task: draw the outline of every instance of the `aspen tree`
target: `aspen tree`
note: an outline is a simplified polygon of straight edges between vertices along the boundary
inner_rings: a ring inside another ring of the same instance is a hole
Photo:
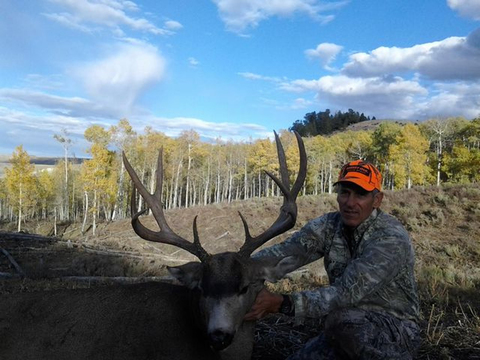
[[[372,138],[372,152],[375,158],[375,163],[382,174],[383,187],[386,189],[393,189],[395,185],[395,182],[392,159],[390,157],[390,146],[397,144],[397,138],[401,130],[401,126],[395,122],[389,121],[385,122],[381,123],[373,133]]]
[[[23,219],[28,209],[32,208],[36,202],[36,186],[34,172],[34,165],[30,163],[31,159],[27,152],[23,149],[23,145],[17,146],[10,159],[11,167],[5,169],[5,177],[9,200],[10,204],[17,215],[18,224],[16,230],[20,232]]]
[[[427,156],[429,145],[428,141],[420,132],[419,128],[412,124],[406,124],[401,130],[396,139],[397,143],[390,146],[390,157],[394,165],[396,188],[405,188],[409,189],[415,184],[424,185],[428,176],[428,168],[426,164]]]
[[[120,168],[117,187],[117,192],[112,218],[114,220],[118,218],[124,218],[127,210],[128,196],[126,196],[126,191],[128,188],[126,184],[125,173],[125,168],[121,157],[123,152],[127,153],[127,156],[130,156],[130,151],[131,147],[129,146],[133,141],[136,136],[135,132],[127,119],[124,118],[119,121],[118,125],[111,126],[109,130],[112,137],[112,140],[116,148],[116,162],[119,164]]]
[[[89,160],[85,161],[82,165],[81,175],[84,188],[85,199],[85,203],[89,204],[91,198],[91,208],[85,208],[84,226],[89,212],[92,216],[93,236],[96,232],[97,219],[102,209],[106,219],[110,220],[113,209],[115,196],[117,192],[117,184],[116,179],[117,173],[114,164],[114,153],[107,148],[110,141],[110,133],[100,126],[94,125],[85,130],[85,138],[92,143],[91,147],[86,151],[93,157]]]
[[[70,220],[70,214],[69,212],[70,206],[69,183],[69,170],[68,151],[73,141],[69,138],[69,134],[66,129],[62,129],[60,134],[54,134],[54,139],[61,143],[64,150],[64,175],[61,194],[62,202],[60,216],[62,220]]]
[[[54,180],[52,175],[46,170],[42,170],[44,171],[40,171],[37,177],[37,187],[38,201],[41,211],[41,218],[45,220],[48,216],[48,210],[50,205],[54,204],[55,194],[56,196],[55,185]]]

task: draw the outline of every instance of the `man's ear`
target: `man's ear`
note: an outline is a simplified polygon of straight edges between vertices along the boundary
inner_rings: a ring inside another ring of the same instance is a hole
[[[373,207],[375,208],[379,208],[382,202],[384,194],[383,192],[378,192],[378,193],[374,195],[374,200]]]
[[[278,261],[272,263],[272,260],[268,259],[267,258],[265,262],[260,260],[260,265],[259,277],[270,282],[274,282],[284,277],[288,273],[294,270],[298,267],[297,265],[297,261],[294,256],[288,256]]]
[[[181,266],[171,267],[167,267],[167,269],[172,276],[185,286],[191,289],[198,287],[203,273],[203,267],[202,263],[198,262],[190,262]]]

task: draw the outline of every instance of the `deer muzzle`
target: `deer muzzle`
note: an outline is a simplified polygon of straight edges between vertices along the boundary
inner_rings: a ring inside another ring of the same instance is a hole
[[[232,342],[234,335],[233,333],[227,333],[221,330],[215,330],[215,331],[208,333],[208,338],[211,346],[214,350],[219,351],[223,350],[229,346]]]

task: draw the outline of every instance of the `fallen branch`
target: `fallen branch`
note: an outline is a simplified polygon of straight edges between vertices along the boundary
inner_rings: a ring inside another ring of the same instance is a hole
[[[23,270],[11,255],[5,249],[1,248],[0,247],[0,251],[5,255],[12,265],[13,265],[20,276],[23,277],[25,276],[25,272]]]
[[[157,282],[162,282],[173,283],[177,281],[171,276],[163,276],[141,277],[113,277],[91,276],[66,276],[57,279],[64,281],[73,281],[95,283],[116,283],[127,284],[148,282],[152,281]]]
[[[141,258],[142,257],[149,257],[152,255],[147,254],[143,255],[143,256],[139,253],[125,251],[111,250],[101,250],[86,246],[85,244],[82,244],[82,248],[87,252],[90,253],[94,253],[100,255],[114,256],[125,257]]]
[[[13,254],[23,254],[27,252],[32,252],[51,253],[58,253],[59,251],[60,250],[43,247],[30,247],[26,246],[26,247],[23,246],[18,248],[10,249],[10,253]]]
[[[216,238],[215,237],[215,241],[219,240],[226,236],[230,235],[230,233],[231,232],[227,231],[226,232]]]
[[[155,258],[159,258],[163,260],[174,262],[183,263],[187,262],[192,260],[177,258],[172,256],[161,254],[145,254],[134,252],[123,251],[113,250],[102,250],[94,249],[83,244],[82,247],[86,252],[93,253],[100,255],[114,256],[123,257],[129,257],[138,259]]]
[[[20,278],[22,277],[18,274],[14,274],[10,273],[0,272],[0,279],[15,279]]]
[[[58,239],[53,237],[49,237],[33,234],[22,233],[14,232],[10,232],[0,231],[0,240],[15,241],[43,241],[48,242],[57,241]]]

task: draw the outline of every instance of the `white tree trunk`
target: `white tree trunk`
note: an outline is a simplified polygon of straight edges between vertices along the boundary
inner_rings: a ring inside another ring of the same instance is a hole
[[[179,185],[181,170],[183,166],[183,160],[181,157],[180,160],[178,164],[176,174],[174,186],[173,197],[173,201],[172,208],[175,208],[180,205],[178,201],[179,197],[179,193],[178,195],[179,189]]]
[[[333,190],[332,175],[332,173],[333,165],[331,160],[329,163],[328,181],[328,193],[331,194],[332,194]]]
[[[247,164],[247,158],[245,158],[244,161],[244,188],[245,190],[244,195],[244,199],[248,199],[249,197],[249,186],[248,181]]]
[[[93,206],[95,210],[96,211],[93,211],[93,224],[92,233],[94,237],[96,234],[96,218],[98,209],[97,208],[98,204],[97,203],[97,191],[95,188],[94,193]]]
[[[210,190],[211,163],[209,158],[207,166],[207,173],[205,181],[204,192],[204,197],[203,201],[204,205],[207,205],[209,200]]]
[[[19,205],[18,218],[18,222],[17,231],[20,232],[21,230],[22,213],[23,201],[23,197],[22,184],[20,184],[19,189]]]
[[[123,204],[123,200],[124,196],[123,189],[124,175],[125,169],[123,161],[121,161],[121,170],[119,176],[119,181],[116,199],[112,215],[112,220],[116,220],[117,216],[123,217],[124,215],[121,211],[122,209],[119,210],[120,206]]]
[[[84,233],[87,219],[88,213],[89,202],[88,193],[87,191],[84,192],[85,198],[84,213],[84,217],[82,225],[82,231],[81,229],[82,234]]]
[[[185,205],[186,209],[190,205],[189,200],[190,178],[191,162],[192,162],[191,155],[191,144],[188,144],[188,160],[187,171],[186,180],[185,199]]]

